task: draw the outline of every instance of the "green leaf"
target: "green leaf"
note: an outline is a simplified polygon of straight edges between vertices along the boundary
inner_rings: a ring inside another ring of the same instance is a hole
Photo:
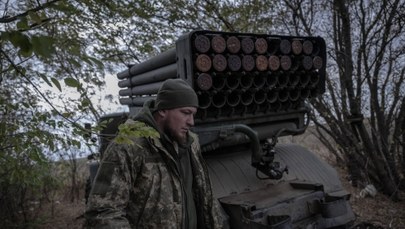
[[[51,80],[55,86],[59,89],[60,92],[62,92],[62,89],[60,83],[56,78],[52,77],[51,76]]]
[[[30,41],[30,38],[22,33],[17,31],[14,31],[9,34],[9,39],[14,46],[15,47],[20,49],[20,53],[25,56],[29,56],[32,52],[32,45]]]
[[[33,36],[31,40],[32,40],[33,51],[38,55],[43,57],[47,58],[51,57],[51,55],[54,51],[53,43],[54,43],[52,38],[48,36]]]
[[[68,61],[77,67],[80,68],[81,66],[81,64],[75,60],[73,59],[71,59]]]
[[[31,11],[29,11],[28,14],[31,20],[32,20],[39,25],[40,24],[42,23],[41,17],[35,12]]]
[[[24,102],[21,104],[26,108],[30,108],[30,105],[28,103]]]
[[[29,28],[28,22],[26,17],[22,17],[18,23],[17,21],[16,27],[17,25],[17,29],[22,30],[30,29]]]
[[[69,48],[68,49],[71,54],[79,56],[81,53],[80,44],[71,44]]]
[[[99,60],[93,57],[88,57],[91,61],[97,65],[100,69],[103,69],[104,68],[104,64]]]
[[[91,102],[88,98],[84,98],[81,102],[81,106],[84,107],[88,107],[91,103]]]
[[[48,124],[54,128],[55,130],[56,124],[55,120],[50,120],[49,119]]]
[[[91,66],[93,65],[93,61],[92,63],[87,56],[86,56],[82,58],[82,60]]]
[[[37,73],[48,85],[52,87],[52,85],[50,81],[48,80],[47,76],[41,73]]]
[[[68,118],[72,117],[73,114],[70,112],[66,112],[62,114],[64,116],[62,117]]]
[[[2,41],[5,40],[3,41],[7,40],[10,40],[10,34],[12,33],[5,31],[3,33],[2,31],[0,37]]]
[[[79,81],[75,80],[77,79],[71,78],[65,78],[64,81],[67,86],[72,87],[78,88],[80,85]]]
[[[73,139],[71,143],[73,144],[71,145],[78,147],[76,148],[81,148],[81,143],[78,141],[74,139]]]

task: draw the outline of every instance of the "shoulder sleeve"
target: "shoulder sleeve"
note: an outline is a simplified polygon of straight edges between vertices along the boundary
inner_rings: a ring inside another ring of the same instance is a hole
[[[130,195],[130,189],[142,164],[143,158],[139,145],[135,144],[132,145],[112,143],[105,152],[105,155],[101,163],[94,181],[87,205],[85,216],[86,218],[86,228],[130,228],[130,224],[127,219],[125,209],[128,203]]]

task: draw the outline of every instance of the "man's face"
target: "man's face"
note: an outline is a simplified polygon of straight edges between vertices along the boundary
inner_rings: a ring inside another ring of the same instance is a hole
[[[194,116],[198,110],[194,107],[182,107],[180,108],[171,109],[167,110],[164,110],[164,122],[163,131],[173,140],[181,144],[185,144],[187,140],[187,134],[189,130],[194,124]]]

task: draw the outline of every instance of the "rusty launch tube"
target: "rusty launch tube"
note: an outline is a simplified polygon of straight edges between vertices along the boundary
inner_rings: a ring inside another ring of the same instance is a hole
[[[268,49],[268,45],[266,39],[264,38],[257,38],[255,42],[255,47],[256,51],[258,54],[262,54],[266,53]]]
[[[313,51],[313,43],[309,40],[305,40],[303,43],[303,53],[307,55],[311,55]]]
[[[210,94],[207,92],[200,92],[202,91],[198,92],[199,107],[202,109],[204,109],[208,108],[211,104],[212,99],[211,98]]]
[[[241,58],[237,55],[229,55],[227,59],[228,68],[232,71],[234,71],[236,72],[240,70],[242,65],[242,63]]]
[[[221,54],[215,54],[212,61],[212,65],[215,70],[219,72],[222,72],[226,70],[228,63],[227,65],[227,60],[225,56]],[[312,62],[312,59],[311,60]]]
[[[136,75],[153,70],[154,69],[160,68],[160,67],[176,63],[176,50],[177,49],[173,48],[171,49],[166,51],[145,61],[135,65],[124,71],[117,74],[118,79],[122,79],[129,78],[134,75]]]
[[[212,61],[210,57],[208,55],[204,54],[201,54],[197,56],[195,63],[198,70],[202,72],[207,72],[211,69],[212,65]]]
[[[304,70],[311,70],[312,66],[313,66],[313,62],[310,56],[304,56],[302,60],[302,64],[301,64]]]
[[[240,85],[242,89],[247,89],[251,87],[253,83],[253,79],[254,80],[252,76],[250,75],[243,75],[242,77],[241,75],[240,81]]]
[[[270,74],[266,79],[266,85],[268,89],[271,89],[275,87],[278,81],[278,79],[280,76],[278,74],[274,73]]]
[[[225,77],[214,77],[213,79],[212,88],[217,91],[221,90],[225,87],[226,83],[226,81],[227,81]]]
[[[242,66],[243,70],[247,71],[248,72],[252,71],[254,69],[255,65],[255,61],[253,56],[251,55],[246,55],[242,57]]]
[[[286,87],[289,81],[289,75],[285,74],[286,75],[283,75],[277,78],[277,83],[278,87],[282,88]]]
[[[253,80],[253,84],[255,88],[259,88],[257,89],[263,88],[263,87],[266,83],[266,76],[264,75],[257,74],[259,75],[254,76]]]
[[[279,69],[280,65],[280,60],[278,56],[272,55],[268,58],[269,65],[269,69],[272,71],[277,71]]]
[[[294,88],[299,84],[300,80],[300,75],[295,73],[291,74],[290,74],[288,78],[289,78],[289,83],[287,84],[291,87],[295,87]]]
[[[238,53],[241,48],[241,44],[239,40],[236,36],[231,36],[227,38],[226,42],[227,48],[230,53],[234,54]]]
[[[302,44],[300,39],[293,39],[291,43],[292,54],[293,53],[295,55],[300,55],[302,52],[302,48],[303,50]]]
[[[288,100],[289,96],[289,94],[287,90],[281,90],[278,94],[278,101],[282,102],[286,102]]]
[[[246,106],[251,104],[252,102],[253,104],[253,98],[254,100],[252,92],[248,91],[246,91],[242,93],[241,96],[241,103]]]
[[[266,71],[268,67],[268,58],[267,60],[266,56],[262,55],[258,55],[256,58],[256,67],[258,71]]]
[[[213,83],[212,78],[209,74],[205,73],[200,73],[197,78],[196,83],[199,89],[204,90],[202,91],[206,91],[208,90],[212,87]]]
[[[313,66],[314,68],[319,70],[320,69],[323,67],[323,59],[321,57],[317,56],[316,55],[313,59]]]
[[[290,91],[289,92],[289,99],[292,101],[296,101],[300,98],[301,94],[301,91],[299,90],[292,90]]]
[[[240,82],[240,78],[235,76],[230,76],[226,78],[225,84],[228,89],[235,89],[239,86]]]
[[[211,44],[210,40],[207,36],[203,35],[199,35],[195,38],[194,42],[194,46],[198,52],[203,53],[205,53],[209,51]]]
[[[270,54],[274,54],[278,52],[281,40],[278,38],[268,38],[267,40],[269,44],[268,45],[268,50]]]
[[[217,35],[218,36],[214,36],[211,41],[211,46],[212,50],[216,53],[223,53],[225,51],[226,47],[226,43],[225,39],[221,36]]]
[[[241,98],[240,97],[239,93],[236,91],[232,91],[231,93],[227,95],[226,100],[227,104],[231,107],[234,107],[238,105],[240,101]]]
[[[280,57],[280,65],[282,70],[287,71],[291,69],[292,65],[292,61],[290,57],[286,55],[284,55]]]
[[[274,90],[268,92],[266,98],[267,96],[267,100],[269,103],[273,103],[277,101],[278,95],[278,91]]]
[[[310,74],[306,73],[302,74],[300,76],[300,85],[301,87],[305,87],[309,84],[310,80]]]
[[[244,37],[243,39],[242,37],[241,45],[243,53],[247,54],[251,54],[254,51],[255,47],[254,40],[253,42],[252,38],[248,37]]]
[[[281,53],[286,55],[290,53],[291,51],[291,43],[290,41],[286,39],[282,39],[280,42],[280,44],[279,48]]]
[[[253,98],[254,98],[254,102],[257,104],[259,104],[259,105],[265,102],[266,100],[266,94],[263,90],[259,90],[255,92]]]
[[[220,92],[216,93],[216,94],[212,96],[212,100],[211,102],[214,107],[218,108],[222,108],[226,103],[226,94],[223,92]]]

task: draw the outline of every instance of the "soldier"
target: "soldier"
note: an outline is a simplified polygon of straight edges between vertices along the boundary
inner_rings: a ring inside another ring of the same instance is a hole
[[[135,117],[129,119],[124,125],[135,126],[144,125],[144,130],[151,134],[145,137],[131,137],[131,143],[123,144],[112,142],[105,152],[89,198],[85,215],[87,228],[223,228],[225,223],[222,210],[217,200],[213,197],[206,165],[202,157],[197,136],[189,130],[194,124],[194,116],[197,111],[198,99],[193,89],[184,81],[180,79],[168,79],[159,90],[155,100],[149,100]]]

